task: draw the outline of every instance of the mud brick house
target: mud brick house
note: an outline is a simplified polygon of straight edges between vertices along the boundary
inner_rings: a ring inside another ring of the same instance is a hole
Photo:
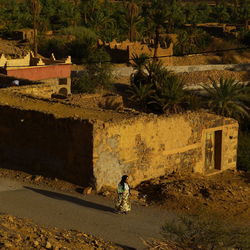
[[[32,52],[31,52],[22,58],[8,59],[3,53],[0,57],[0,73],[10,78],[11,77],[17,79],[24,79],[49,84],[53,90],[52,92],[60,94],[65,95],[71,94],[71,58],[69,57],[63,60],[56,60],[55,56],[52,54],[50,58],[39,58],[34,56]]]
[[[170,116],[161,116],[122,112],[117,112],[110,110],[91,110],[68,105],[61,103],[52,103],[40,100],[26,99],[22,100],[20,95],[15,95],[10,88],[0,90],[0,158],[2,165],[20,169],[37,174],[45,174],[61,178],[83,186],[92,185],[99,190],[103,186],[116,187],[118,181],[123,174],[129,174],[131,185],[135,186],[143,181],[175,171],[190,173],[197,172],[207,175],[217,173],[229,169],[236,169],[238,130],[238,124],[235,120],[204,112],[191,112]]]
[[[102,42],[100,39],[98,42],[98,47],[104,47],[111,57],[112,61],[118,63],[128,63],[133,57],[133,55],[147,54],[148,56],[153,57],[154,53],[154,41],[153,39],[146,42],[132,42],[128,40],[124,41],[120,43],[115,40],[111,42]],[[168,58],[164,58],[165,63],[170,66],[174,63],[172,63],[173,49],[173,44],[172,41],[168,47],[167,44],[161,45],[158,49],[158,53],[157,53],[159,57],[166,57]]]

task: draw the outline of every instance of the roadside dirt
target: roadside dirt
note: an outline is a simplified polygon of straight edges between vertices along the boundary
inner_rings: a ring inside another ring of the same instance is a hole
[[[10,215],[0,214],[0,249],[7,249],[11,250],[18,249],[52,249],[56,250],[63,249],[101,249],[108,250],[115,249],[124,249],[111,243],[87,234],[73,230],[61,230],[56,228],[42,227],[35,224],[30,220],[25,219],[21,219]]]
[[[227,171],[222,173],[206,177],[198,174],[189,175],[185,175],[178,173],[174,173],[169,175],[143,182],[131,191],[131,199],[146,206],[156,205],[171,210],[188,213],[193,213],[202,210],[206,210],[218,213],[224,216],[233,218],[245,222],[249,221],[250,215],[250,174],[241,171],[237,172]],[[0,176],[17,180],[26,183],[42,187],[48,187],[55,190],[59,190],[72,193],[84,193],[83,187],[75,185],[71,183],[62,180],[45,177],[38,175],[31,175],[21,171],[11,170],[0,167]],[[98,194],[113,200],[116,198],[116,190],[105,187]],[[90,193],[96,193],[93,189]]]
[[[205,210],[220,214],[228,218],[229,217],[245,222],[249,223],[250,213],[250,173],[227,171],[222,173],[207,177],[198,174],[188,175],[184,175],[177,173],[172,174],[141,183],[137,188],[139,195],[146,198],[146,202],[150,205],[156,204],[166,208],[187,213],[191,213],[203,210]]]

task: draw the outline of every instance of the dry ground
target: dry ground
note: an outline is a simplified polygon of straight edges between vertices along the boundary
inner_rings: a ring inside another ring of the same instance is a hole
[[[52,249],[56,250],[63,249],[90,249],[88,250],[97,249],[103,250],[110,249],[124,249],[111,243],[87,234],[73,230],[61,230],[56,228],[52,228],[39,226],[30,220],[25,219],[21,219],[10,215],[0,214],[0,249],[5,249],[14,250],[23,249],[27,250],[36,249]]]
[[[19,41],[11,40],[7,40],[0,38],[0,55],[3,54],[12,58],[21,57],[27,54],[28,49],[27,48],[27,44],[21,43]]]
[[[185,175],[177,172],[169,175],[143,182],[132,191],[132,199],[147,206],[158,206],[172,210],[187,213],[194,213],[201,210],[206,210],[239,220],[250,223],[248,220],[250,217],[250,174],[241,171],[235,172],[229,170],[225,172],[207,177],[197,174]],[[21,182],[43,187],[48,187],[52,189],[75,193],[83,193],[83,188],[65,181],[36,175],[31,175],[24,172],[0,168],[0,177],[16,179]],[[111,199],[116,199],[116,191],[107,187],[105,187],[98,193]]]

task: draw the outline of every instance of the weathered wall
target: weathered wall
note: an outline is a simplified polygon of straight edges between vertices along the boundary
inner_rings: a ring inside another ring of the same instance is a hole
[[[234,157],[236,154],[236,148],[235,144],[237,140],[236,136],[238,125],[234,120],[221,117],[205,113],[188,113],[183,115],[178,115],[170,117],[159,117],[155,116],[147,117],[143,117],[118,123],[112,123],[96,124],[94,128],[94,134],[93,169],[96,181],[97,190],[105,185],[116,187],[117,183],[122,175],[126,174],[130,175],[130,183],[134,186],[145,180],[163,175],[167,172],[172,171],[179,170],[187,172],[200,172],[204,173],[204,136],[207,129],[218,130],[223,130],[223,169],[232,168],[236,167],[236,161]],[[235,137],[233,144],[228,146],[229,141],[228,136]],[[229,163],[230,158],[234,160]]]
[[[53,115],[42,113],[35,111],[27,111],[13,108],[6,106],[0,106],[0,158],[1,166],[18,169],[30,172],[34,174],[43,174],[51,176],[59,177],[77,184],[86,185],[92,180],[92,124],[87,121],[75,120],[72,118],[57,119]]]
[[[17,93],[31,96],[35,97],[42,98],[50,99],[52,94],[56,93],[58,87],[53,84],[35,84],[33,85],[24,86],[12,87],[11,90],[15,93]]]

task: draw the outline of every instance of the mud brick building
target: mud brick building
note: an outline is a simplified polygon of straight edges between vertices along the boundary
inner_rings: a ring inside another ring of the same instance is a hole
[[[61,60],[57,60],[53,54],[52,54],[50,58],[43,58],[35,57],[31,51],[24,57],[22,58],[8,59],[3,53],[0,57],[0,73],[10,78],[11,77],[14,79],[23,79],[49,84],[53,90],[54,93],[65,95],[71,94],[71,57]]]
[[[151,57],[153,57],[154,53],[154,40],[152,39],[147,42],[132,42],[128,40],[121,42],[120,43],[115,40],[111,42],[102,42],[100,39],[98,42],[98,47],[102,47],[106,49],[106,50],[109,54],[113,62],[120,63],[127,63],[132,59],[134,55],[146,54]],[[173,43],[171,42],[169,46],[165,43],[164,46],[159,46],[157,55],[160,57],[166,57],[168,58],[164,58],[164,62],[168,65],[172,65],[173,47]]]
[[[175,171],[191,173],[198,172],[206,175],[236,168],[238,129],[238,124],[235,120],[204,112],[191,112],[170,116],[161,116],[111,111],[113,110],[91,110],[58,103],[51,103],[40,100],[27,99],[23,102],[20,96],[7,89],[1,89],[0,94],[0,161],[8,167],[21,169],[29,172],[59,177],[83,186],[92,185],[99,190],[103,186],[116,187],[118,181],[123,174],[129,174],[131,185],[135,186],[143,181]]]

